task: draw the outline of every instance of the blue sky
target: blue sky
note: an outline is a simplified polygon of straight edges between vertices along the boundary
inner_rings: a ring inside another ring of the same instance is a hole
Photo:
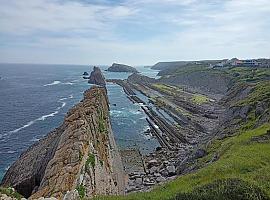
[[[90,64],[109,64],[116,62],[138,65],[152,65],[159,61],[214,59],[237,57],[242,58],[252,58],[265,57],[269,58],[270,52],[270,0],[133,0],[20,0],[0,0],[0,62],[43,63]]]

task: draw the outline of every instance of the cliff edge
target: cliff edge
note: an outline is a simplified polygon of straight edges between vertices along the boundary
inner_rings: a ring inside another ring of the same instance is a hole
[[[65,198],[69,199],[81,197],[91,197],[102,194],[124,194],[124,174],[121,159],[114,138],[110,123],[108,102],[106,88],[95,86],[84,92],[84,99],[70,110],[64,120],[61,126],[50,133],[44,138],[30,147],[29,147],[9,169],[5,175],[1,185],[5,187],[11,186],[26,198],[35,199],[42,197],[55,197],[59,199]]]

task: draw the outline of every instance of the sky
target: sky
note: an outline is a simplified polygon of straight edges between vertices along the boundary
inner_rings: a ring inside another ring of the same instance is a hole
[[[194,60],[231,58],[236,57],[241,59],[250,58],[259,58],[264,57],[269,58],[270,54],[270,0],[113,0],[0,0],[0,62],[21,63],[81,64],[101,64],[108,65],[114,62],[136,65],[152,65],[160,61]]]

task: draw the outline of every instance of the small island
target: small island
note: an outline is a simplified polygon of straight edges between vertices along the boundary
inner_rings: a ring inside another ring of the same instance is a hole
[[[107,71],[114,72],[126,72],[137,73],[138,71],[133,67],[127,65],[115,63],[113,63],[112,66],[107,69]]]

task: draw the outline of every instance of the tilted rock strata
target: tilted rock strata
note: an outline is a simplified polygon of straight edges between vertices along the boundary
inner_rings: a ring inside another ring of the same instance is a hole
[[[19,192],[28,198],[31,195],[30,199],[36,199],[40,197],[50,197],[63,198],[68,191],[79,190],[84,191],[82,195],[90,197],[99,194],[122,194],[124,191],[124,183],[122,163],[112,132],[109,119],[109,109],[107,96],[105,88],[93,87],[84,93],[84,99],[69,111],[62,125],[46,137],[30,147],[27,151],[23,153],[17,161],[10,167],[3,180],[2,184],[5,186],[12,186]]]

